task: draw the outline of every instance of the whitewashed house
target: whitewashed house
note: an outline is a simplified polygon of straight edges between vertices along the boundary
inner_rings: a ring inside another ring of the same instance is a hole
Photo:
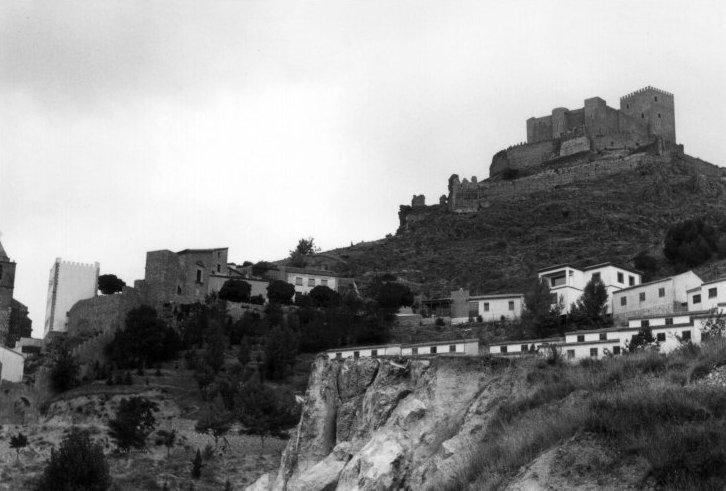
[[[710,310],[715,309],[724,310],[726,307],[726,278],[705,282],[698,286],[692,288],[687,291],[688,310],[693,311]]]
[[[364,346],[333,349],[325,351],[330,359],[336,359],[368,357],[391,356],[401,356],[401,344],[390,344],[386,345]]]
[[[476,319],[480,316],[483,322],[490,322],[504,320],[515,320],[521,318],[524,302],[524,295],[519,293],[501,294],[477,295],[468,297],[468,311],[466,317],[452,318],[452,323],[458,323]]]
[[[622,289],[613,294],[613,315],[616,320],[621,322],[631,317],[644,317],[654,315],[663,315],[689,311],[688,292],[702,284],[702,280],[692,270],[681,274]]]
[[[564,342],[564,337],[553,337],[551,338],[529,340],[509,341],[489,344],[488,349],[489,354],[500,356],[514,356],[514,357],[537,353],[537,350],[550,345],[558,346]]]
[[[475,356],[480,354],[479,341],[476,337],[471,339],[445,341],[434,341],[422,343],[408,344],[401,345],[401,356],[431,355],[462,355]]]
[[[0,347],[0,381],[3,380],[10,382],[19,383],[23,381],[24,365],[24,357],[20,352],[1,346]]]
[[[563,314],[569,313],[572,305],[578,301],[583,293],[586,285],[593,279],[598,279],[602,281],[608,293],[607,313],[613,313],[612,301],[614,293],[628,287],[632,287],[641,284],[641,272],[608,262],[594,265],[582,269],[576,268],[569,264],[563,264],[540,269],[538,273],[538,278],[546,280],[552,294],[552,306],[562,302],[563,308]]]

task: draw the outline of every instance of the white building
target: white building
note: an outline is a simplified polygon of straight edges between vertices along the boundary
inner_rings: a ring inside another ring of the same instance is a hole
[[[504,319],[509,320],[519,319],[522,313],[524,302],[524,294],[515,293],[513,294],[494,294],[470,296],[468,299],[468,313],[467,317],[452,318],[452,323],[466,322],[481,316],[483,322],[499,321]]]
[[[501,356],[519,356],[536,353],[538,349],[550,345],[557,346],[564,342],[564,338],[560,337],[554,337],[552,338],[526,340],[508,341],[490,344],[488,348],[490,354]]]
[[[0,380],[5,380],[10,382],[19,383],[23,381],[24,363],[24,356],[18,352],[0,345]]]
[[[702,280],[692,270],[681,274],[622,289],[613,294],[613,315],[616,320],[621,321],[631,317],[643,317],[653,315],[662,315],[688,311],[688,292],[702,284]]]
[[[393,356],[445,355],[454,356],[475,356],[479,355],[479,340],[475,338],[467,339],[443,341],[434,341],[422,343],[406,344],[393,344],[373,346],[347,347],[327,350],[326,353],[330,359],[336,359],[368,357]]]
[[[283,273],[285,277],[284,281],[294,285],[296,294],[307,294],[317,286],[326,286],[337,292],[338,288],[339,277],[329,271],[305,268],[285,267]]]
[[[50,271],[44,333],[45,338],[49,332],[65,332],[67,328],[67,313],[76,302],[96,296],[99,271],[99,263],[89,264],[63,261],[57,257]]]
[[[614,313],[612,302],[614,293],[628,287],[632,287],[641,284],[641,274],[637,271],[611,263],[602,263],[580,269],[567,264],[558,265],[540,269],[538,273],[538,278],[546,280],[553,297],[553,306],[561,302],[563,306],[563,314],[569,313],[572,305],[577,302],[583,294],[586,285],[593,279],[601,279],[608,293],[607,313]]]
[[[710,310],[715,309],[724,310],[726,307],[726,278],[705,282],[698,286],[687,290],[688,311]]]

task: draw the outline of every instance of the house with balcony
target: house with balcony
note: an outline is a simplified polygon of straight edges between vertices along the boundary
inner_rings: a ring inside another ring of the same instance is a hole
[[[568,264],[562,264],[541,269],[537,272],[539,278],[546,281],[552,294],[552,305],[563,304],[563,314],[569,313],[572,305],[581,297],[587,284],[594,279],[599,279],[605,286],[608,296],[607,313],[613,313],[612,299],[614,293],[624,288],[631,287],[641,284],[642,276],[638,271],[612,263],[608,262],[592,265],[581,269]]]

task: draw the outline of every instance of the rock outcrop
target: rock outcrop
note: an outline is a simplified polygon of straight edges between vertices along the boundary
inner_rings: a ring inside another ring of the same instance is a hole
[[[488,358],[449,358],[405,360],[358,359],[332,360],[320,355],[315,361],[300,422],[285,451],[277,475],[263,477],[254,488],[275,490],[422,489],[432,488],[456,473],[464,455],[481,442],[488,426],[500,403],[519,390],[518,377],[508,360]]]

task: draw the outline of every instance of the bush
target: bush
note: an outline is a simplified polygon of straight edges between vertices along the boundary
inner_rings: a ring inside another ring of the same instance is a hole
[[[295,288],[293,285],[281,280],[274,280],[267,286],[267,294],[268,298],[271,303],[286,304],[291,304],[293,296],[295,295]]]
[[[158,405],[145,398],[136,396],[129,399],[124,399],[120,402],[116,418],[108,422],[109,434],[115,441],[120,450],[127,452],[132,448],[143,449],[146,445],[146,438],[154,429],[156,422],[153,412],[158,411]]]
[[[225,282],[219,292],[218,299],[233,302],[247,302],[250,300],[251,286],[249,283],[243,280],[232,279],[225,281]]]
[[[125,368],[135,368],[152,365],[160,361],[165,361],[175,358],[181,346],[181,339],[174,329],[167,326],[165,322],[157,317],[156,309],[143,305],[132,310],[126,315],[125,328],[117,332],[114,338],[106,347],[106,352],[112,361],[116,362],[118,366]]]
[[[58,392],[64,392],[78,385],[79,365],[75,357],[73,357],[68,349],[64,347],[60,347],[53,365],[52,364],[50,375],[51,384],[54,390]]]
[[[37,489],[41,491],[74,491],[78,490],[99,491],[108,489],[111,485],[109,467],[100,444],[92,444],[88,433],[74,427],[61,443],[58,449],[52,449],[50,459],[45,469]]]

